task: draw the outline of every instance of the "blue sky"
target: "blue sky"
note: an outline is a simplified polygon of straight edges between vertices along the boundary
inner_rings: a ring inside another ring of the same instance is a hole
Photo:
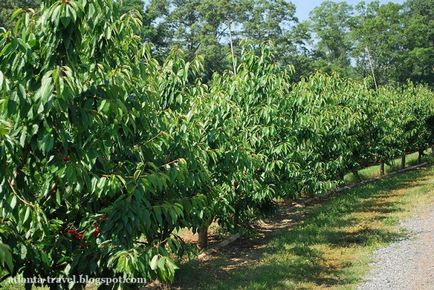
[[[319,6],[323,0],[291,0],[289,1],[293,3],[297,6],[297,11],[296,16],[300,19],[298,20],[303,20],[307,19],[310,11],[315,7]],[[381,3],[393,2],[398,3],[402,3],[405,1],[403,0],[397,0],[393,1],[385,0],[380,0]],[[352,5],[356,4],[360,2],[360,0],[347,0],[346,2]],[[341,1],[335,1],[338,2],[343,2]],[[364,1],[367,2],[371,2],[369,1]]]

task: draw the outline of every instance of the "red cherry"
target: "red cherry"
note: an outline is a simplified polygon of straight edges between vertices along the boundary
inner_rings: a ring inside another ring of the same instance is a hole
[[[64,161],[67,162],[69,162],[71,159],[72,158],[68,155],[64,157]]]
[[[67,230],[66,231],[66,232],[75,236],[75,238],[80,239],[84,238],[83,237],[83,232],[80,232],[74,229],[69,229]]]
[[[72,234],[76,234],[77,232],[77,231],[73,229],[69,229],[65,232]]]
[[[95,227],[95,229],[93,233],[94,236],[97,237],[99,236],[100,232],[100,228],[97,224]]]

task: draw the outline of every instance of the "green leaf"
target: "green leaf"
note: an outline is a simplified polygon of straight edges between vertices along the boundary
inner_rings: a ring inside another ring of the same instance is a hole
[[[41,140],[38,141],[38,146],[39,148],[43,153],[45,155],[53,148],[54,142],[54,138],[52,134],[50,133],[46,133]]]
[[[48,71],[44,76],[42,80],[41,88],[38,91],[35,97],[36,100],[41,100],[41,105],[45,104],[48,100],[48,99],[51,94],[53,90],[53,87],[51,75],[53,71]]]
[[[26,206],[25,213],[23,220],[23,223],[26,223],[30,216],[31,212],[31,210],[29,206]]]
[[[156,254],[151,260],[149,265],[150,265],[151,270],[155,270],[157,269],[157,265],[159,258],[158,254],[157,256]]]
[[[6,265],[10,273],[12,273],[14,268],[13,263],[12,257],[11,250],[9,246],[0,242],[0,264],[2,265]]]
[[[56,202],[59,206],[60,204],[61,206],[62,198],[61,194],[59,190],[57,190],[56,193]]]
[[[17,199],[16,195],[13,195],[10,203],[10,207],[13,209],[14,209],[17,203]]]
[[[21,147],[23,147],[24,148],[26,144],[27,132],[27,127],[24,127],[21,133],[20,142]]]
[[[158,261],[157,268],[158,268],[163,271],[165,270],[166,260],[167,260],[166,257],[162,256],[164,257],[161,257]]]
[[[9,133],[11,126],[11,124],[5,121],[1,120],[0,121],[0,137],[4,137],[5,136]]]

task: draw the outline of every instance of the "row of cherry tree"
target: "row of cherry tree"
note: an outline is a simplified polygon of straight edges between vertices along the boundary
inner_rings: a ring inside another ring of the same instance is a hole
[[[16,11],[17,25],[14,31],[0,31],[0,262],[3,279],[20,274],[26,277],[68,277],[81,274],[93,277],[137,277],[167,281],[174,278],[177,260],[192,251],[176,234],[179,229],[188,228],[201,234],[201,243],[205,245],[207,226],[215,220],[228,230],[237,230],[272,208],[273,200],[326,192],[341,182],[345,174],[375,162],[386,162],[409,151],[425,150],[434,141],[434,94],[426,88],[409,84],[404,88],[384,87],[373,91],[369,80],[360,82],[319,74],[295,84],[291,83],[292,70],[275,66],[270,46],[254,47],[246,45],[235,71],[217,75],[207,84],[201,83],[202,61],[184,62],[180,52],[175,52],[161,65],[151,56],[149,47],[142,44],[138,32],[141,24],[134,13],[119,16],[118,3],[108,0],[45,0],[40,12]],[[72,285],[56,284],[51,287],[67,287]]]

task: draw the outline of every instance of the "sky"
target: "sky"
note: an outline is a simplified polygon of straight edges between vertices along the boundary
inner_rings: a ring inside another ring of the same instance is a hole
[[[324,0],[290,0],[290,2],[294,3],[296,6],[297,10],[296,15],[299,19],[300,21],[305,20],[308,18],[309,14],[310,11],[314,8],[320,5]],[[405,0],[397,0],[393,1],[385,0],[380,0],[381,3],[393,2],[402,4]],[[346,2],[352,5],[356,4],[360,2],[360,0],[347,0]],[[342,2],[340,1],[335,1],[338,2]],[[367,2],[371,2],[369,1],[364,1]]]

